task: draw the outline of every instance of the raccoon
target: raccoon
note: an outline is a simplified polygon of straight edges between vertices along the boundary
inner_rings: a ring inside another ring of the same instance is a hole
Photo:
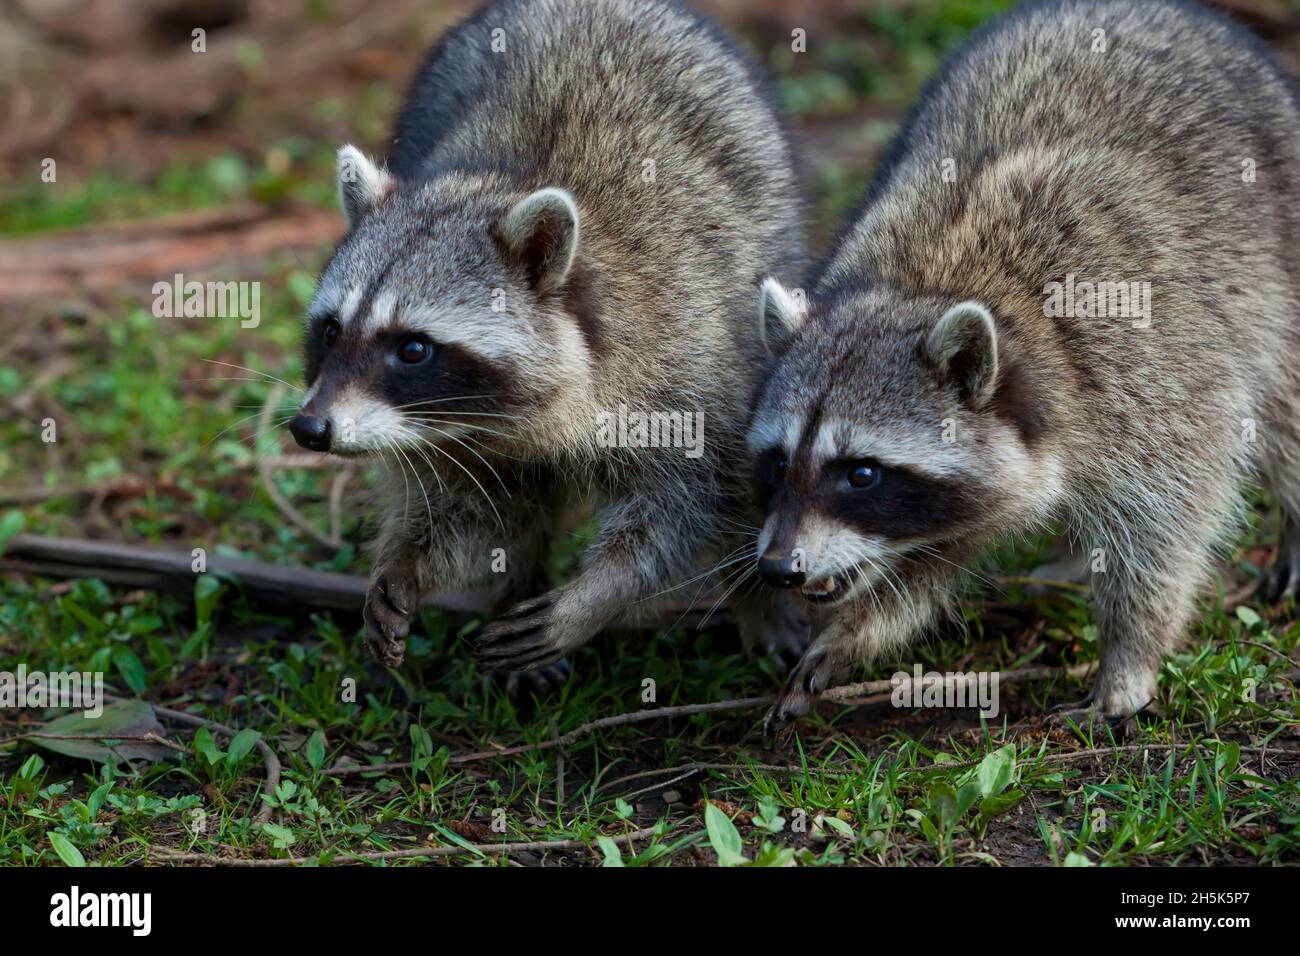
[[[385,167],[348,145],[338,153],[338,191],[350,228],[324,270],[306,318],[306,394],[290,430],[306,448],[376,458],[385,474],[386,501],[364,617],[367,645],[383,663],[399,664],[419,600],[433,592],[476,590],[501,612],[472,644],[482,667],[507,674],[546,669],[722,552],[753,554],[754,540],[729,547],[749,500],[744,436],[749,400],[768,357],[752,334],[754,285],[769,270],[793,276],[802,265],[801,210],[791,148],[755,69],[712,23],[674,4],[628,0],[500,0],[454,29],[429,53],[407,93]],[[600,501],[599,531],[571,581],[544,593],[547,546],[573,499]],[[699,420],[698,448],[643,447],[610,433],[610,415]],[[776,650],[806,642],[806,618],[771,612],[771,599],[756,592],[739,609],[750,643]]]
[[[1241,518],[1243,486],[1256,479],[1272,487],[1287,516],[1274,583],[1294,593],[1300,571],[1300,182],[1300,119],[1295,86],[1254,38],[1217,13],[1165,0],[1062,0],[1016,10],[978,33],[926,89],[851,225],[801,293],[769,278],[760,285],[761,337],[780,360],[760,392],[748,438],[766,517],[760,538],[759,574],[773,586],[799,590],[817,609],[817,637],[791,675],[767,719],[776,728],[801,715],[846,666],[899,650],[952,606],[954,578],[990,542],[1060,523],[1088,555],[1101,641],[1100,666],[1088,698],[1069,713],[1117,722],[1154,701],[1161,658],[1180,638],[1219,546]]]

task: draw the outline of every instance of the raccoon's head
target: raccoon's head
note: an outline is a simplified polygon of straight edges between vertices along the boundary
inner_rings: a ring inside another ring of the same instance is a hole
[[[290,428],[298,443],[310,449],[352,455],[415,449],[472,432],[482,443],[518,446],[544,441],[546,412],[586,388],[589,377],[579,320],[573,314],[583,270],[578,262],[580,212],[569,192],[549,187],[526,195],[490,179],[450,176],[419,183],[400,182],[349,145],[339,151],[339,195],[351,229],[324,270],[305,321],[306,395]]]
[[[809,601],[832,604],[874,588],[895,586],[902,565],[992,529],[1012,508],[1048,491],[1054,477],[1030,456],[1041,423],[1026,391],[1033,385],[1017,364],[1000,364],[997,324],[985,305],[870,290],[834,296],[810,310],[804,298],[768,278],[760,290],[759,324],[766,345],[777,359],[760,392],[748,439],[754,457],[755,482],[765,517],[758,544],[760,575],[773,586],[798,587]]]

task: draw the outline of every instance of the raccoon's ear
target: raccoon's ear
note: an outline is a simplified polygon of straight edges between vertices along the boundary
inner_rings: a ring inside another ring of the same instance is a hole
[[[760,284],[757,315],[759,335],[765,350],[771,355],[776,355],[783,351],[793,335],[806,319],[808,310],[806,299],[801,290],[791,293],[776,278],[768,277]]]
[[[953,306],[940,319],[927,338],[925,348],[930,361],[941,378],[955,383],[965,399],[978,408],[991,397],[997,372],[997,332],[992,315],[984,305],[975,301],[966,301]]]
[[[573,197],[566,190],[551,187],[539,190],[521,200],[509,210],[501,224],[501,238],[507,254],[524,266],[535,289],[542,294],[553,292],[564,285],[572,268],[578,247],[580,214]]]
[[[385,168],[379,167],[354,146],[347,144],[340,148],[337,155],[337,181],[340,204],[348,220],[349,227],[353,227],[385,197],[395,188],[395,181]]]

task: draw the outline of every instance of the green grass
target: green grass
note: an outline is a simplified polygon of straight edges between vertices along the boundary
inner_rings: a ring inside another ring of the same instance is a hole
[[[297,856],[328,863],[354,854],[439,846],[456,848],[451,863],[506,865],[468,844],[578,839],[587,848],[533,853],[519,859],[636,865],[1087,864],[1276,863],[1300,860],[1300,793],[1294,665],[1300,633],[1289,608],[1224,611],[1222,596],[1208,596],[1186,645],[1161,670],[1162,715],[1140,723],[1131,740],[1046,729],[1041,716],[1051,704],[1083,695],[1080,682],[1004,685],[999,718],[984,723],[964,713],[822,706],[787,743],[762,738],[760,709],[661,719],[592,732],[564,748],[464,763],[456,756],[543,741],[620,712],[773,693],[781,681],[771,662],[746,660],[728,630],[606,635],[575,656],[575,679],[542,700],[513,701],[478,675],[462,640],[481,620],[426,612],[401,670],[389,673],[363,657],[356,619],[325,614],[272,615],[251,605],[231,583],[199,575],[192,596],[132,591],[89,580],[69,583],[0,577],[0,669],[101,670],[114,691],[257,733],[284,761],[271,825],[256,824],[265,770],[249,733],[237,741],[163,721],[186,751],[178,760],[111,766],[59,755],[17,738],[57,713],[0,711],[0,864],[137,863],[177,850],[242,860]],[[299,383],[299,319],[322,256],[267,262],[261,327],[241,330],[237,320],[156,319],[142,300],[101,301],[67,313],[36,307],[1,318],[0,333],[55,343],[40,365],[0,358],[0,405],[29,404],[0,418],[0,488],[61,488],[51,499],[0,512],[0,539],[16,529],[101,537],[364,574],[364,508],[347,510],[338,552],[323,549],[287,524],[256,481],[254,423],[271,387],[262,373]],[[769,55],[783,102],[803,121],[862,117],[867,136],[882,143],[939,58],[1003,2],[916,4],[911,17],[869,12],[862,31],[819,46],[807,61],[774,48]],[[26,233],[245,201],[331,203],[330,150],[285,137],[263,156],[180,157],[148,183],[110,176],[11,195],[2,203],[6,231]],[[1032,596],[1013,584],[969,601],[966,635],[946,632],[867,676],[888,677],[897,665],[966,671],[1095,661],[1097,631],[1087,602],[1069,592]],[[822,159],[813,176],[824,225],[855,200],[871,170]],[[328,474],[288,470],[277,477],[282,492],[322,527],[327,515]],[[1272,517],[1260,498],[1255,523],[1225,563],[1226,591],[1253,577]],[[1013,576],[1036,563],[1043,541],[1002,549],[987,569]],[[368,90],[356,100],[320,102],[313,112],[331,122],[380,95]],[[331,768],[408,761],[408,769],[333,776]],[[75,489],[108,482],[127,489],[100,500]],[[58,444],[41,442],[41,419],[57,419]],[[55,357],[68,366],[28,394]],[[630,845],[622,835],[651,826],[657,832]],[[655,680],[657,700],[643,702],[645,679]]]

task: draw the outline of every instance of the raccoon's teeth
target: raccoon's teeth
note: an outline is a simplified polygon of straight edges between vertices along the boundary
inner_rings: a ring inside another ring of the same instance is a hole
[[[831,592],[834,588],[834,581],[832,577],[828,577],[805,586],[804,590],[809,593],[820,594],[826,594]]]

